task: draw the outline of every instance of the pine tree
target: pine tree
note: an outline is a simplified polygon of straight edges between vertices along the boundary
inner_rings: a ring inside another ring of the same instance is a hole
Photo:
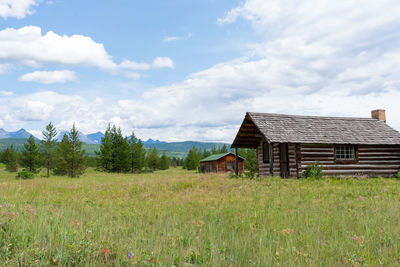
[[[201,155],[195,147],[193,147],[189,152],[187,157],[186,157],[184,161],[184,165],[185,169],[190,170],[198,170],[200,166],[200,163]]]
[[[82,148],[82,143],[79,139],[78,135],[79,133],[74,124],[68,135],[66,133],[63,137],[62,141],[58,144],[57,148],[56,157],[56,167],[54,172],[59,175],[67,175],[72,178],[80,176],[85,171],[86,167],[86,162],[87,156]]]
[[[57,146],[55,138],[57,134],[56,128],[53,126],[51,122],[46,126],[45,131],[41,131],[44,138],[41,142],[44,160],[44,164],[47,170],[47,177],[51,176],[50,175],[50,170],[53,169],[55,160],[54,158],[55,156],[55,151]]]
[[[143,147],[143,145],[140,139],[137,139],[134,133],[132,133],[132,134],[129,141],[131,156],[131,172],[141,172],[144,166],[145,162],[145,151]]]
[[[101,139],[101,143],[99,152],[96,152],[97,156],[98,164],[99,168],[105,171],[110,172],[113,170],[113,147],[111,133],[111,128],[109,124],[108,127],[103,138]]]
[[[120,128],[117,129],[114,125],[112,129],[111,128],[112,148],[113,167],[112,171],[117,172],[129,172],[131,168],[131,155],[130,148],[128,143],[128,139],[123,137],[122,133]]]
[[[220,148],[219,153],[227,153],[228,151],[227,147],[225,144]]]
[[[82,149],[82,143],[79,139],[79,133],[75,126],[75,122],[71,130],[70,130],[68,138],[69,138],[70,152],[67,163],[67,173],[70,178],[79,177],[85,171],[86,167],[86,160],[87,158],[86,151]]]
[[[169,169],[171,162],[170,158],[166,156],[166,155],[164,152],[160,159],[160,163],[159,165],[161,170],[165,170]]]
[[[7,148],[6,165],[6,170],[11,171],[9,172],[14,172],[18,171],[17,156],[17,154],[15,150],[13,145],[11,144],[10,148],[8,150]]]
[[[68,173],[68,167],[67,167],[70,155],[71,155],[71,147],[69,139],[67,134],[64,134],[62,141],[57,144],[57,146],[55,156],[55,164],[54,173],[57,175],[67,175]]]
[[[27,170],[34,173],[37,172],[38,168],[40,164],[40,157],[39,148],[35,141],[34,137],[31,134],[27,141],[24,145],[22,151],[21,161],[21,165]]]
[[[159,161],[160,161],[158,153],[156,148],[154,147],[148,154],[147,160],[147,164],[150,169],[154,171],[154,170],[159,169]]]

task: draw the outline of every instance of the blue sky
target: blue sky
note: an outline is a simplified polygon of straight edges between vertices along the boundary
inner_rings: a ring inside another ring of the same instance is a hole
[[[312,115],[349,116],[369,117],[371,109],[383,108],[387,110],[388,124],[400,130],[400,32],[400,4],[394,0],[368,1],[355,0],[347,3],[336,3],[326,0],[282,0],[126,1],[0,0],[0,126],[8,130],[16,130],[22,127],[37,135],[50,120],[61,130],[68,130],[75,121],[81,132],[88,133],[105,130],[107,123],[118,124],[126,134],[134,131],[139,137],[175,141],[190,140],[231,142],[246,111]]]

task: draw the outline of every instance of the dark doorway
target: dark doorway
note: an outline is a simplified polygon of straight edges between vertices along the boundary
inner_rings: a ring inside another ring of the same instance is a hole
[[[281,143],[280,146],[280,167],[281,177],[284,178],[288,178],[289,176],[289,170],[288,151],[288,144],[286,143]]]

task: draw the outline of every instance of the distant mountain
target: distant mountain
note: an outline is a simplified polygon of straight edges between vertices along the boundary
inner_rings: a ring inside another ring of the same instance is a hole
[[[148,145],[163,144],[167,143],[166,142],[157,140],[149,139],[146,141],[142,141],[143,144]]]
[[[15,132],[8,132],[1,128],[0,131],[0,139],[5,139],[9,138],[18,139],[25,139],[29,138],[31,134],[24,129],[21,129]]]
[[[100,144],[101,142],[101,140],[104,136],[105,135],[101,132],[96,132],[98,133],[89,134],[85,136],[90,140],[92,144]]]
[[[88,136],[80,132],[78,132],[78,136],[81,142],[88,144],[95,144],[97,143],[93,143],[93,141],[92,140],[88,138]],[[61,141],[62,141],[64,134],[67,134],[67,136],[69,132],[67,131],[61,131],[56,138],[56,140],[60,142]]]

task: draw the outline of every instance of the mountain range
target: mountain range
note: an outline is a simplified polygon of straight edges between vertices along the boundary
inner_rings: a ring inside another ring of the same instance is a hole
[[[13,132],[8,132],[6,131],[2,128],[0,128],[0,139],[6,139],[10,138],[17,139],[25,139],[29,138],[31,134],[24,129],[21,129],[17,131]]]

